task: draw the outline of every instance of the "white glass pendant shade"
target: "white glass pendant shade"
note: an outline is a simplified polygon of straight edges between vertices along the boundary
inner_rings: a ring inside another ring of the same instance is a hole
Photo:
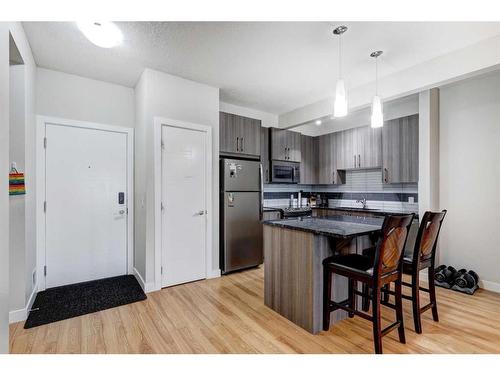
[[[348,112],[347,97],[345,88],[345,84],[343,79],[339,79],[337,82],[336,87],[336,91],[334,105],[334,117],[342,117],[346,116]]]
[[[371,127],[374,128],[378,128],[383,126],[383,113],[382,102],[380,96],[377,95],[373,97],[372,105],[371,120]]]
[[[112,22],[78,22],[77,25],[81,32],[94,44],[100,47],[105,48],[110,48],[118,45],[122,43],[123,39],[122,33],[118,27]]]

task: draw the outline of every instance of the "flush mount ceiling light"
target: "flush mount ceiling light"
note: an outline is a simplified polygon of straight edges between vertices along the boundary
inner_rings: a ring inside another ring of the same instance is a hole
[[[378,128],[383,126],[383,116],[382,101],[378,93],[378,56],[382,55],[383,51],[375,51],[370,54],[370,58],[371,57],[375,59],[375,95],[372,102],[371,123],[371,128]]]
[[[345,84],[342,75],[342,46],[341,44],[342,34],[347,31],[347,26],[339,26],[333,30],[333,34],[338,36],[339,42],[339,77],[336,84],[336,88],[334,106],[334,117],[343,117],[347,115],[348,111],[347,97],[345,88]]]
[[[318,126],[320,126],[322,123],[322,121],[318,119],[318,120],[315,121],[315,125]]]
[[[122,43],[123,39],[122,33],[118,27],[112,22],[77,22],[77,25],[81,32],[94,44],[100,47],[105,48],[111,48],[118,45]]]

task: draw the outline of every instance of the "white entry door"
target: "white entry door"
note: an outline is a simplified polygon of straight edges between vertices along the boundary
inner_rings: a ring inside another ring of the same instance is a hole
[[[52,124],[47,124],[45,129],[47,142],[45,178],[46,188],[46,273],[46,288],[127,274],[127,134],[116,132]]]
[[[163,206],[162,217],[162,287],[169,286],[206,278],[206,228],[207,224],[206,207],[206,147],[207,133],[200,131],[170,126],[162,126],[162,202]]]

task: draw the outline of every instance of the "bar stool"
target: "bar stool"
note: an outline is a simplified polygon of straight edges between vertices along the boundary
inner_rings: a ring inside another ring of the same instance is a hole
[[[414,215],[408,215],[386,216],[382,228],[382,235],[375,249],[375,257],[371,258],[367,256],[358,254],[336,255],[323,260],[324,276],[323,307],[323,330],[329,330],[331,312],[340,309],[347,311],[351,318],[356,315],[368,320],[372,321],[375,351],[378,355],[382,353],[382,337],[398,327],[400,343],[405,343],[402,303],[402,279],[403,251]],[[380,312],[382,287],[394,280],[396,287],[396,303],[392,306],[396,311],[396,321],[382,330],[381,326],[381,317]],[[361,282],[369,286],[373,290],[372,297],[373,311],[371,316],[356,309],[356,295],[360,295],[366,298],[370,296],[355,289],[356,282]],[[334,302],[331,297],[333,274],[341,275],[348,278],[348,297],[345,301]]]
[[[412,305],[415,331],[420,334],[422,331],[421,314],[432,308],[433,321],[439,322],[435,288],[434,275],[436,250],[441,227],[447,212],[447,209],[440,212],[433,212],[429,211],[425,212],[420,224],[413,251],[413,254],[405,254],[403,261],[403,273],[411,276],[411,283],[402,282],[403,285],[411,288],[411,296],[402,295],[402,298],[412,301]],[[428,277],[428,288],[421,287],[419,284],[420,271],[427,269]],[[430,303],[420,308],[420,290],[429,293]],[[383,289],[386,295],[396,295],[390,288],[390,283]],[[362,252],[369,257],[370,250]]]

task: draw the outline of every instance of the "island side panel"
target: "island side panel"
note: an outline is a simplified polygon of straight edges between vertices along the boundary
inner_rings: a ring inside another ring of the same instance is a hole
[[[313,328],[313,310],[312,305],[313,297],[312,259],[313,234],[305,232],[264,225],[264,260],[265,296],[264,301],[266,305],[293,322],[311,332]]]
[[[322,260],[332,254],[327,237],[306,232],[264,225],[264,248],[265,296],[264,301],[267,306],[306,330],[314,334],[320,332],[322,325],[322,313],[323,273]],[[334,295],[340,299],[345,299],[347,295],[347,284],[343,277],[337,276],[333,280]],[[332,323],[347,316],[342,312],[333,312],[332,317]]]
[[[322,329],[323,309],[323,268],[322,261],[326,258],[332,255],[331,242],[328,237],[320,235],[315,235],[314,238],[315,243],[314,270],[315,268],[314,277],[314,307],[314,320],[313,324],[315,332],[317,332]],[[347,278],[339,275],[333,275],[332,286],[332,296],[335,301],[341,301],[347,299],[348,295],[348,282]],[[331,311],[330,324],[333,324],[338,321],[345,319],[348,315],[346,311],[340,309],[332,312]],[[342,247],[342,253],[351,253],[351,245],[347,244]]]

